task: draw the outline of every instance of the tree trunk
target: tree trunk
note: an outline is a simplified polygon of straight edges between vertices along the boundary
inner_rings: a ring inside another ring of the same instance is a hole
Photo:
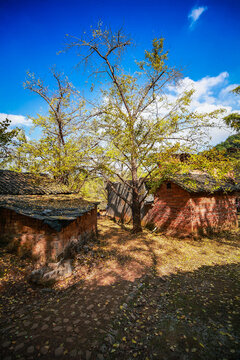
[[[141,219],[141,214],[140,209],[141,211],[141,205],[139,199],[138,189],[134,187],[134,188],[132,192],[132,210],[133,228],[133,233],[137,233],[142,232]]]
[[[141,219],[141,215],[140,211],[141,209],[141,205],[139,195],[138,183],[139,183],[137,175],[137,168],[134,159],[132,161],[132,183],[133,187],[132,192],[132,209],[133,229],[133,233],[137,233],[142,232]]]
[[[69,185],[69,173],[65,172],[63,172],[59,177],[59,179],[60,183],[61,183],[67,186]]]

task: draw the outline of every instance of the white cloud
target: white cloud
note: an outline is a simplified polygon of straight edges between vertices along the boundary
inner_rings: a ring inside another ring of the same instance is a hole
[[[3,113],[0,113],[0,121],[2,121],[6,119],[6,118],[10,120],[11,120],[11,127],[13,126],[17,126],[21,125],[30,126],[32,125],[32,121],[26,117],[22,115],[15,115]]]
[[[187,90],[194,89],[195,91],[194,95],[193,96],[193,104],[196,102],[195,106],[198,102],[207,102],[211,104],[216,102],[216,98],[213,95],[214,91],[216,87],[221,87],[221,91],[223,86],[225,82],[226,84],[229,75],[227,72],[223,72],[218,75],[219,76],[213,77],[211,77],[207,76],[197,81],[195,81],[187,77],[181,80],[177,88],[177,89],[173,87],[168,88],[175,91],[177,95],[179,95],[183,93],[183,92]]]
[[[192,97],[191,109],[196,110],[200,112],[206,112],[215,110],[219,108],[226,108],[227,111],[232,111],[232,106],[237,107],[237,97],[229,91],[234,88],[235,85],[228,85],[228,79],[229,75],[227,72],[223,72],[218,75],[214,77],[207,76],[199,80],[195,81],[187,77],[181,80],[177,87],[170,86],[169,89],[172,100],[174,100],[184,92],[193,89],[194,93]]]
[[[195,111],[199,113],[206,113],[221,109],[225,109],[226,113],[220,115],[216,127],[209,130],[209,135],[212,137],[211,144],[214,145],[225,140],[230,135],[235,133],[225,125],[222,118],[232,112],[240,112],[240,106],[239,97],[232,93],[231,90],[235,88],[238,84],[229,84],[229,75],[227,72],[223,72],[214,77],[207,76],[195,81],[187,77],[182,79],[177,87],[172,86],[168,87],[169,93],[167,97],[169,102],[174,103],[179,96],[184,92],[192,89],[195,90],[190,107],[190,111]]]
[[[210,144],[214,146],[226,140],[229,136],[234,134],[234,132],[232,130],[224,128],[216,127],[209,130],[209,135],[211,139],[210,142]]]
[[[221,90],[221,95],[226,96],[227,94],[228,96],[230,92],[238,86],[238,84],[232,84],[226,87]]]
[[[191,21],[190,27],[192,27],[195,22],[196,24],[196,22],[203,13],[204,12],[207,10],[207,6],[200,6],[202,7],[194,8],[192,9],[188,16],[188,17]]]

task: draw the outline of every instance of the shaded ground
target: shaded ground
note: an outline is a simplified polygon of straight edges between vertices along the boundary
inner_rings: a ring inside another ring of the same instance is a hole
[[[154,235],[147,231],[137,236],[106,219],[101,219],[99,226],[100,234],[99,243],[88,247],[76,262],[76,269],[72,277],[55,285],[52,289],[33,288],[26,282],[26,274],[31,268],[31,263],[24,260],[19,261],[14,255],[7,254],[2,250],[0,259],[1,291],[1,359],[7,359],[135,359],[240,359],[240,341],[239,337],[240,319],[239,303],[240,297],[240,243],[238,234],[224,235],[210,239],[206,238],[197,241],[192,239],[180,240]]]
[[[190,273],[179,274],[166,277],[164,281],[158,277],[149,277],[145,278],[137,294],[128,305],[123,306],[121,313],[115,321],[114,329],[116,334],[110,354],[107,359],[203,359],[240,359],[240,295],[240,265],[232,265],[216,266],[212,267],[207,266]]]

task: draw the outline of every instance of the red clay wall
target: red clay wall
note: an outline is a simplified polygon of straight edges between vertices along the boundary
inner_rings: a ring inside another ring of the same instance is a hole
[[[201,197],[196,195],[191,198],[193,212],[192,219],[193,232],[197,232],[202,229],[224,230],[238,227],[238,223],[236,203],[236,195],[217,194],[213,196],[209,196]]]
[[[151,223],[159,229],[164,230],[167,234],[181,236],[185,236],[199,233],[200,231],[213,230],[222,230],[237,227],[237,218],[235,200],[235,196],[231,195],[225,195],[221,194],[208,196],[199,194],[192,195],[175,184],[171,182],[171,188],[167,189],[167,184],[165,181],[155,193],[154,205],[152,208],[144,218],[144,223]]]
[[[180,235],[188,234],[192,232],[191,213],[191,206],[190,197],[189,193],[185,191],[181,188],[175,184],[171,183],[171,189],[167,189],[166,183],[163,183],[154,195],[154,204],[152,208],[145,217],[144,220],[145,223],[153,223],[159,230],[165,230],[169,234],[175,235],[177,233]]]
[[[9,246],[15,247],[19,255],[23,255],[25,252],[29,254],[41,263],[51,260],[56,260],[56,258],[72,240],[83,241],[88,237],[96,235],[97,229],[97,210],[96,208],[79,217],[65,227],[59,232],[54,230],[40,220],[28,217],[7,209],[0,209],[0,240],[9,242]]]

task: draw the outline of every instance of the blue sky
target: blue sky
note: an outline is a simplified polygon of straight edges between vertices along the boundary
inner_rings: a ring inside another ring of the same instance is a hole
[[[74,84],[80,89],[84,88],[81,74],[74,69],[77,60],[74,52],[57,55],[64,47],[66,34],[79,36],[92,25],[94,26],[101,19],[106,25],[110,25],[114,29],[123,28],[136,41],[136,47],[128,62],[134,58],[141,58],[145,49],[150,48],[151,40],[155,37],[164,36],[166,48],[170,50],[170,62],[183,70],[186,83],[196,86],[198,96],[195,100],[197,105],[202,104],[207,109],[212,106],[225,106],[228,111],[240,110],[240,104],[236,96],[229,94],[229,90],[240,83],[240,23],[239,19],[240,9],[240,0],[210,0],[196,1],[150,0],[141,1],[129,0],[117,1],[101,0],[97,1],[89,0],[70,0],[66,1],[60,0],[25,0],[0,0],[0,7],[1,20],[0,25],[0,38],[1,52],[0,63],[1,75],[0,98],[0,119],[7,114],[14,124],[30,124],[27,120],[28,115],[33,116],[37,113],[46,111],[43,102],[35,95],[24,89],[22,85],[27,70],[34,72],[52,85],[48,73],[51,66],[56,65],[57,69],[66,73]],[[220,132],[216,136],[216,141],[225,139],[228,134]]]

